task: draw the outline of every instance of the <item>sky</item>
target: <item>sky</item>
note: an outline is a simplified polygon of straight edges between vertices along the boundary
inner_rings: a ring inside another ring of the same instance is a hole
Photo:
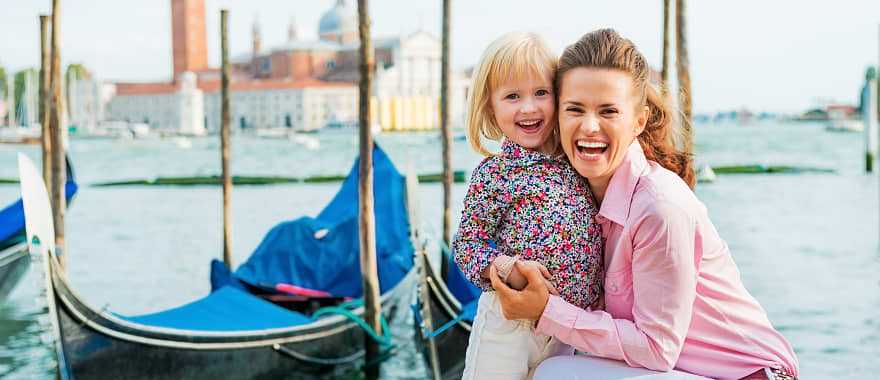
[[[703,113],[746,108],[756,111],[796,113],[827,100],[855,104],[868,66],[876,63],[880,54],[880,0],[841,0],[833,2],[783,0],[689,1],[686,10],[694,110]],[[483,49],[494,39],[508,31],[520,30],[540,33],[557,54],[590,30],[610,26],[635,43],[653,66],[659,69],[662,63],[662,0],[591,1],[587,0],[452,0],[452,67],[461,68],[476,64]],[[165,80],[171,77],[170,0],[61,0],[61,48],[63,64],[82,63],[104,81],[142,81]],[[219,67],[219,9],[229,8],[231,56],[250,51],[251,27],[256,20],[260,24],[264,49],[284,43],[291,18],[296,20],[300,39],[316,39],[318,20],[337,0],[205,0],[209,63]],[[51,0],[0,0],[0,63],[10,71],[39,66],[39,15],[51,12]],[[374,37],[391,36],[423,30],[440,36],[441,4],[439,0],[371,0],[370,5]]]

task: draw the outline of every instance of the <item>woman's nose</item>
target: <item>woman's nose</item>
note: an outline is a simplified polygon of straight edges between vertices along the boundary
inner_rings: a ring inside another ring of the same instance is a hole
[[[580,127],[584,132],[589,133],[595,133],[599,131],[599,125],[598,121],[595,117],[589,116],[585,116],[582,121]]]

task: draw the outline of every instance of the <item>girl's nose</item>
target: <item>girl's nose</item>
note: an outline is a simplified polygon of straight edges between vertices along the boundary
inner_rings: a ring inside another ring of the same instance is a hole
[[[535,103],[534,99],[529,98],[525,98],[522,104],[521,112],[525,114],[531,113],[537,111],[537,107]]]

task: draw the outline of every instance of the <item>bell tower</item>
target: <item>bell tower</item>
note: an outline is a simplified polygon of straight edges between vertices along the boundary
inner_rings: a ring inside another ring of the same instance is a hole
[[[171,0],[172,22],[173,76],[176,82],[179,78],[180,74],[189,71],[200,71],[208,68],[206,41],[205,18],[205,11],[204,0]]]

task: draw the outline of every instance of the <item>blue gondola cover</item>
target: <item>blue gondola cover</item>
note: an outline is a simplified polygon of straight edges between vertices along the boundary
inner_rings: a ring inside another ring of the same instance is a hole
[[[362,296],[362,282],[360,272],[358,226],[358,183],[359,158],[354,163],[340,190],[316,218],[303,217],[276,225],[267,235],[248,260],[236,270],[235,277],[254,286],[273,287],[279,282],[327,292],[335,296],[358,298]],[[409,236],[409,226],[405,194],[405,180],[382,149],[376,146],[373,152],[374,199],[377,261],[381,293],[386,292],[399,282],[413,266],[413,250]]]
[[[22,236],[22,242],[25,226],[25,222],[23,204],[20,198],[18,200],[0,211],[0,247],[11,245],[2,243],[21,234]],[[66,199],[69,201],[77,191],[78,185],[72,181],[68,181],[65,187]]]
[[[447,264],[449,269],[445,280],[449,290],[462,305],[461,318],[467,321],[473,321],[476,313],[476,309],[481,291],[481,290],[468,280],[454,261],[453,255],[446,255],[448,261]]]
[[[140,324],[187,330],[206,331],[239,331],[283,328],[310,323],[312,319],[296,312],[291,311],[262,300],[242,290],[226,285],[206,297],[180,307],[146,315],[122,318]]]

